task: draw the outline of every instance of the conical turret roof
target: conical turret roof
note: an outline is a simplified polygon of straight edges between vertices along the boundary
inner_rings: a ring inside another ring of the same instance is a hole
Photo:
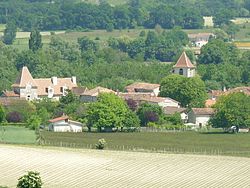
[[[24,66],[21,71],[19,75],[16,80],[16,82],[11,86],[14,87],[26,87],[27,84],[29,84],[33,86],[33,87],[36,86],[37,86],[37,85],[28,69],[26,66]]]
[[[173,67],[176,68],[195,68],[195,67],[191,62],[187,55],[186,56],[185,50],[180,57],[177,62]]]

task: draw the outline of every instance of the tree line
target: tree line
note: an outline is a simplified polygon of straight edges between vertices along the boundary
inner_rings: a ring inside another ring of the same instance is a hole
[[[213,16],[214,18],[215,25],[221,26],[223,24],[227,24],[233,17],[245,17],[249,16],[249,12],[250,6],[248,1],[222,0],[209,1],[209,0],[184,1],[162,0],[161,1],[151,0],[144,1],[140,0],[132,0],[125,4],[116,6],[112,6],[105,1],[102,0],[98,5],[82,2],[69,0],[41,1],[32,1],[22,0],[16,1],[14,0],[0,1],[0,23],[5,23],[14,22],[18,28],[20,28],[25,31],[31,31],[33,27],[42,30],[55,30],[78,29],[105,29],[110,31],[116,29],[134,28],[140,26],[147,28],[154,28],[157,24],[164,28],[170,29],[176,26],[187,29],[193,29],[202,28],[204,23],[203,16]]]

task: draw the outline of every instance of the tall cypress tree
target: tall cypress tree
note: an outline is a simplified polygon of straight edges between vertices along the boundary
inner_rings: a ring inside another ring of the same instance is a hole
[[[36,29],[32,31],[30,35],[29,44],[29,49],[33,51],[37,51],[38,49],[42,48],[42,38],[40,32]]]
[[[16,38],[16,34],[17,28],[14,22],[12,21],[8,22],[6,25],[6,29],[4,31],[3,42],[8,45],[12,44],[15,38]]]

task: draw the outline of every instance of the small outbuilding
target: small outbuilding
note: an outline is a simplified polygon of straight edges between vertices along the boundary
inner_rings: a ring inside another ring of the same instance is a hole
[[[192,108],[188,114],[188,123],[192,123],[196,125],[197,128],[201,128],[207,125],[208,123],[208,122],[213,115],[214,113],[214,109],[212,108]]]
[[[69,117],[64,115],[60,117],[58,117],[54,119],[49,120],[49,131],[60,132],[82,132],[82,130],[83,124],[79,122],[71,120],[69,120]]]

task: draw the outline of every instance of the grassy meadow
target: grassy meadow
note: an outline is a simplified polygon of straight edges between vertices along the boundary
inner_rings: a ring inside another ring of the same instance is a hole
[[[95,145],[100,138],[104,138],[107,143],[107,149],[116,150],[148,151],[155,152],[178,153],[188,153],[201,154],[218,155],[241,156],[250,157],[250,134],[245,133],[235,134],[226,134],[222,132],[195,132],[192,131],[188,132],[178,132],[156,133],[147,133],[143,132],[133,133],[85,133],[87,132],[79,133],[66,133],[44,132],[42,134],[45,140],[45,145],[57,146],[70,147],[91,148],[95,148]]]
[[[34,144],[36,141],[36,136],[34,131],[28,129],[28,128],[13,126],[0,126],[0,142],[3,143],[23,144]]]

